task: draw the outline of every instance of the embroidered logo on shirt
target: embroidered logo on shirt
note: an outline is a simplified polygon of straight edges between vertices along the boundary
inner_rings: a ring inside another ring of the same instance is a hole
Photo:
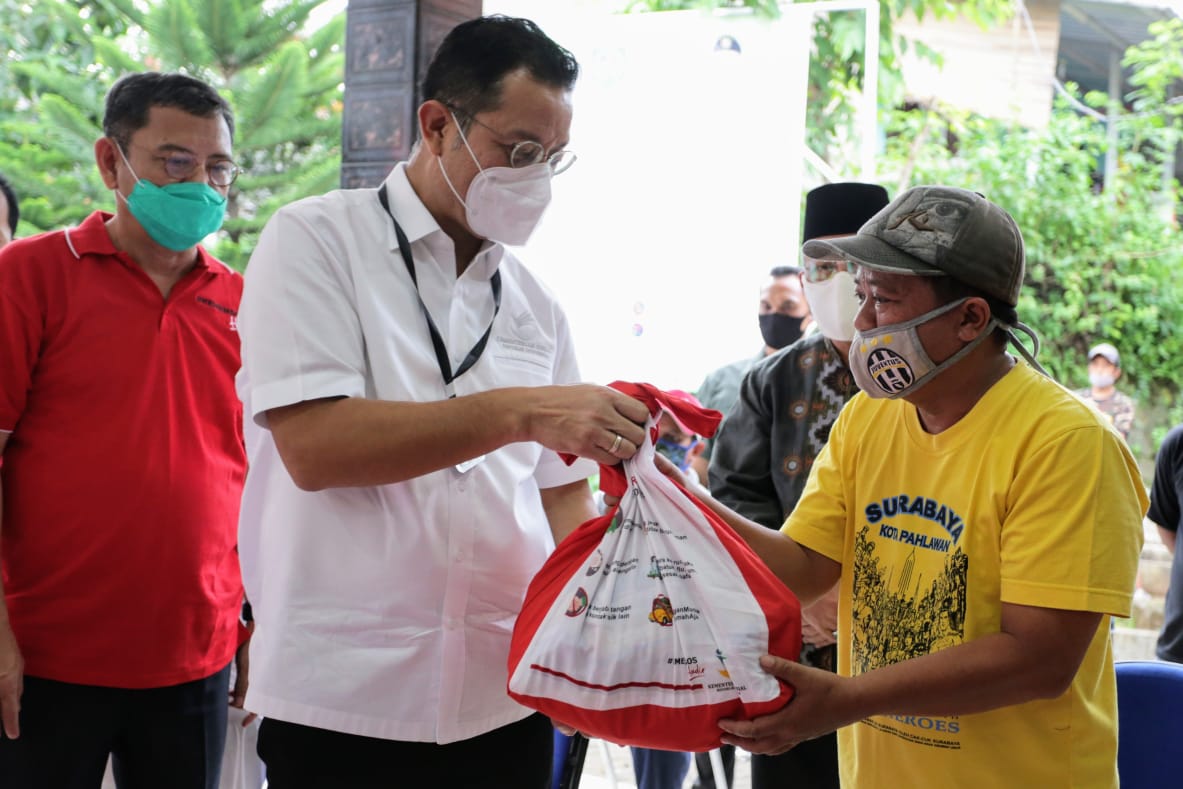
[[[228,316],[228,326],[231,331],[237,332],[238,328],[237,323],[237,311],[218,303],[207,297],[198,295],[196,298],[197,303],[214,309]]]
[[[510,328],[513,334],[519,339],[525,341],[531,340],[539,333],[539,327],[537,322],[529,310],[524,310],[511,317]]]
[[[495,354],[499,359],[538,368],[542,370],[551,370],[555,347],[553,341],[546,337],[532,313],[527,308],[511,316],[502,324],[498,324],[499,330],[493,336]]]

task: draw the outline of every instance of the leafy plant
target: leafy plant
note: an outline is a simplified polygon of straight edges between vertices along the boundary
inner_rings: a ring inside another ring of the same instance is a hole
[[[312,33],[302,32],[309,15],[324,0],[294,0],[280,4],[259,0],[159,0],[149,5],[129,0],[40,0],[37,4],[0,0],[0,9],[12,12],[14,23],[0,31],[13,81],[0,86],[0,168],[21,193],[22,234],[77,223],[97,207],[110,207],[111,200],[95,170],[91,148],[101,133],[102,101],[107,89],[120,74],[144,70],[183,71],[210,82],[228,98],[236,112],[235,158],[245,171],[231,190],[226,224],[214,252],[233,266],[244,267],[261,226],[281,204],[335,187],[339,179],[341,94],[343,79],[344,15]]]
[[[1032,130],[943,108],[889,114],[887,145],[879,166],[885,175],[898,177],[896,190],[922,183],[943,183],[977,190],[1012,213],[1023,232],[1027,255],[1027,281],[1020,298],[1019,314],[1044,340],[1040,361],[1061,381],[1071,387],[1086,387],[1085,356],[1091,344],[1112,341],[1123,353],[1122,389],[1133,393],[1147,409],[1135,447],[1149,452],[1165,428],[1183,418],[1183,410],[1177,405],[1183,345],[1177,326],[1183,325],[1183,251],[1170,207],[1174,204],[1175,185],[1163,196],[1160,162],[1140,151],[1135,141],[1147,139],[1158,119],[1136,118],[1121,126],[1119,170],[1102,192],[1096,175],[1107,146],[1105,126],[1077,114],[1065,102],[1056,107],[1047,130]],[[1092,103],[1104,103],[1104,96],[1091,96]],[[1152,412],[1166,415],[1146,418]]]

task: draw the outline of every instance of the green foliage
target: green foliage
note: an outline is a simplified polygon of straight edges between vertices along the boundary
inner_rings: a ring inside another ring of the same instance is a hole
[[[833,161],[842,157],[844,141],[851,139],[848,131],[854,123],[854,99],[863,89],[863,64],[866,42],[864,14],[859,11],[815,15],[814,54],[811,58],[807,134],[810,147],[824,158]],[[897,106],[903,100],[904,88],[901,72],[901,56],[911,47],[918,56],[940,63],[940,54],[918,42],[911,42],[895,31],[896,23],[908,13],[917,18],[951,19],[963,15],[984,29],[1010,18],[1014,8],[1012,0],[970,0],[955,3],[944,0],[880,0],[878,101],[881,108]]]
[[[1128,97],[1134,111],[1141,116],[1142,126],[1150,132],[1137,138],[1138,149],[1160,161],[1167,161],[1173,157],[1180,140],[1180,122],[1183,115],[1183,104],[1177,96],[1183,77],[1183,19],[1174,18],[1152,23],[1147,30],[1152,38],[1127,50],[1122,64],[1133,71],[1129,82],[1135,87]]]
[[[91,148],[97,134],[80,141],[77,130],[97,121],[87,109],[101,102],[102,90],[95,80],[97,43],[123,34],[128,24],[105,4],[52,0],[30,3],[19,0],[0,0],[0,13],[5,22],[0,26],[0,46],[7,64],[0,77],[0,170],[13,184],[21,199],[21,219],[18,232],[23,235],[72,223],[108,200],[95,170]],[[43,94],[50,96],[42,118],[39,98]]]
[[[181,71],[209,81],[228,98],[236,112],[235,158],[245,171],[230,193],[227,221],[214,252],[233,266],[244,267],[261,226],[281,204],[337,186],[340,157],[340,123],[344,62],[344,15],[317,31],[302,32],[309,15],[324,0],[294,0],[280,4],[261,0],[161,0],[141,5],[132,0],[38,0],[0,0],[7,23],[0,28],[0,48],[7,54],[9,79],[0,82],[0,170],[14,183],[22,199],[21,235],[77,223],[98,206],[111,211],[111,199],[93,163],[93,143],[100,135],[104,93],[120,75],[141,70]]]
[[[1086,387],[1085,353],[1093,343],[1110,340],[1123,351],[1123,389],[1135,394],[1139,402],[1161,412],[1176,403],[1183,360],[1183,286],[1183,254],[1173,216],[1174,192],[1162,195],[1160,162],[1137,151],[1131,141],[1148,135],[1148,118],[1133,118],[1121,127],[1119,171],[1101,192],[1095,177],[1107,147],[1105,126],[1073,112],[1066,104],[1057,107],[1047,130],[1037,131],[947,111],[895,112],[889,120],[887,148],[879,166],[887,178],[898,177],[893,191],[921,183],[943,183],[977,190],[1007,209],[1017,220],[1026,242],[1028,275],[1019,303],[1019,318],[1036,329],[1044,343],[1039,361],[1067,387]],[[1165,423],[1154,425],[1141,449],[1149,452]],[[1183,419],[1183,410],[1175,404],[1167,424]]]
[[[1148,28],[1151,38],[1142,44],[1129,48],[1123,60],[1123,65],[1134,70],[1130,82],[1136,88],[1130,96],[1136,110],[1156,109],[1162,106],[1163,97],[1170,95],[1183,75],[1183,51],[1179,44],[1183,37],[1183,20],[1176,18],[1153,22]],[[1176,118],[1183,110],[1174,105],[1169,114]]]

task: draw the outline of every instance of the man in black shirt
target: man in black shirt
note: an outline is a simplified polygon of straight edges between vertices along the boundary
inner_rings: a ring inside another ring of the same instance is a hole
[[[1164,543],[1174,556],[1170,582],[1165,602],[1164,623],[1157,643],[1156,654],[1162,660],[1183,663],[1183,560],[1176,548],[1176,538],[1183,516],[1183,424],[1172,429],[1165,438],[1158,452],[1147,517],[1156,525]]]

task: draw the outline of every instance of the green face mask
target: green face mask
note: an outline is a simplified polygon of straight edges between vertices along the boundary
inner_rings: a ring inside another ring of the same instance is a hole
[[[164,247],[174,251],[182,251],[192,248],[208,235],[218,230],[223,224],[227,199],[207,183],[190,182],[172,183],[161,187],[139,178],[128,162],[120,146],[115,145],[137,182],[130,195],[124,199],[131,213],[154,241]]]

